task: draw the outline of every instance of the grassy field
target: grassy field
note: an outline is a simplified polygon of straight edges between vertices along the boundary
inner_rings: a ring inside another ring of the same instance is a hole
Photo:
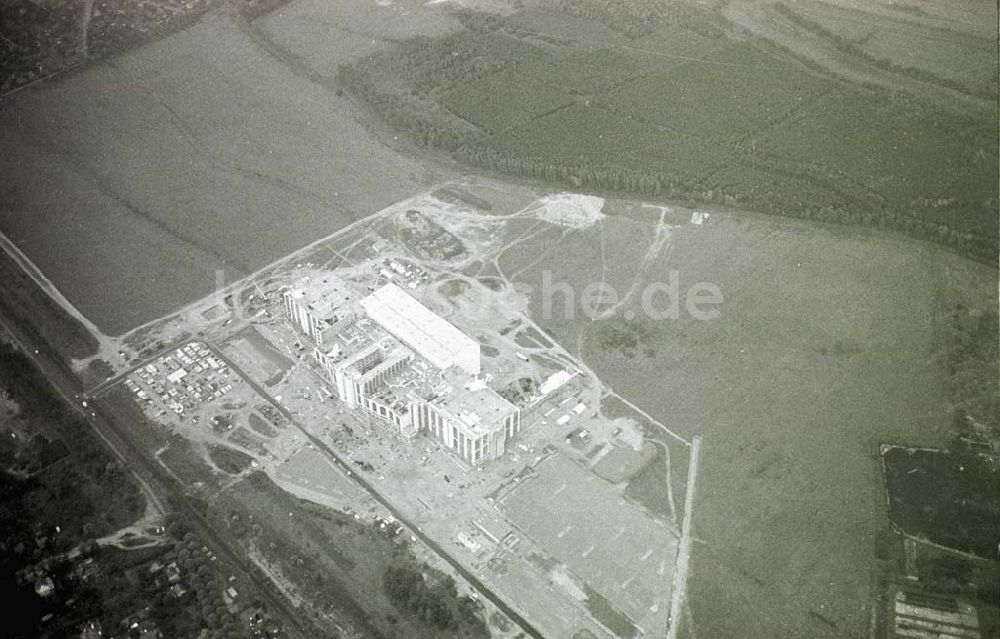
[[[229,488],[218,496],[213,504],[214,510],[226,517],[234,531],[248,547],[254,548],[264,562],[280,568],[275,571],[287,580],[286,587],[297,597],[307,598],[308,615],[322,617],[321,625],[332,634],[351,636],[390,636],[404,638],[441,637],[471,638],[482,636],[466,627],[454,630],[441,630],[394,606],[383,589],[383,575],[389,567],[403,565],[413,560],[413,554],[405,543],[373,525],[371,519],[358,521],[349,516],[291,496],[280,489],[262,474],[256,473]]]
[[[705,543],[696,545],[690,585],[692,612],[699,637],[837,637],[866,635],[870,609],[869,582],[876,530],[887,525],[877,448],[881,441],[940,442],[952,434],[948,385],[941,357],[955,302],[982,309],[996,304],[996,273],[944,251],[872,231],[857,231],[716,211],[703,226],[675,223],[661,251],[630,262],[632,272],[608,271],[606,280],[621,293],[637,282],[639,294],[649,281],[666,281],[670,270],[678,269],[682,292],[698,281],[719,285],[725,299],[719,319],[701,322],[683,314],[679,320],[643,321],[643,347],[629,350],[605,346],[600,324],[581,316],[566,321],[557,296],[554,317],[544,318],[540,294],[532,297],[532,313],[569,350],[579,353],[604,381],[685,438],[700,434],[704,441],[693,533]],[[564,234],[544,233],[506,252],[500,263],[504,273],[539,290],[543,270],[550,269],[553,282],[568,281],[577,291],[604,276],[600,256],[642,255],[654,234],[648,213],[628,213],[617,204],[605,208],[621,211],[585,231]],[[661,461],[635,477],[626,493],[655,509],[664,509]],[[672,475],[684,475],[683,455],[672,455]],[[640,311],[636,297],[621,310]]]
[[[428,176],[422,164],[397,154],[367,135],[348,101],[337,98],[320,73],[273,44],[315,32],[319,8],[305,4],[248,26],[235,17],[213,15],[189,29],[53,82],[19,92],[0,107],[5,153],[0,154],[0,231],[9,236],[86,316],[112,335],[164,314],[213,290],[219,272],[228,282],[415,191],[442,175]],[[371,40],[394,36],[386,24],[402,25],[401,8],[338,8],[332,31]],[[450,23],[429,9],[422,17],[408,16],[406,35],[442,33]],[[350,60],[350,49],[331,36],[315,56],[327,55],[323,69]]]
[[[442,177],[446,171],[396,153],[372,138],[354,104],[337,96],[337,68],[418,36],[478,44],[474,58],[460,63],[461,81],[435,85],[433,69],[412,75],[426,85],[405,104],[433,112],[432,123],[450,122],[476,142],[468,159],[501,171],[592,188],[656,193],[662,196],[718,201],[789,215],[897,227],[980,256],[990,254],[996,234],[995,108],[954,115],[949,105],[858,87],[807,67],[761,40],[711,37],[672,24],[633,39],[593,19],[567,17],[534,9],[506,18],[503,29],[486,40],[444,9],[410,2],[381,6],[345,6],[301,0],[249,25],[236,17],[211,15],[189,29],[93,67],[18,93],[3,104],[0,120],[9,152],[0,157],[0,229],[24,250],[85,315],[109,333],[119,333],[211,291],[218,279],[230,280]],[[406,91],[408,79],[382,75],[391,91]],[[476,72],[483,58],[503,59],[495,72]],[[962,46],[979,47],[981,33]]]
[[[250,456],[238,450],[224,446],[209,446],[209,452],[210,458],[215,466],[222,471],[232,475],[237,475],[250,467],[252,459]]]
[[[831,40],[830,47],[882,47],[858,50],[861,63],[903,79],[897,87],[857,80],[807,58],[766,34],[752,35],[731,25],[729,33],[696,33],[682,24],[665,23],[631,39],[595,19],[541,13],[537,10],[483,24],[471,22],[467,31],[438,39],[406,41],[395,50],[355,62],[340,76],[343,83],[390,123],[428,145],[447,148],[462,159],[503,172],[596,190],[662,195],[688,201],[719,202],[781,215],[894,229],[940,242],[970,256],[988,259],[995,255],[997,230],[996,104],[984,97],[996,89],[995,47],[981,37],[969,37],[960,45],[972,53],[967,66],[959,70],[956,52],[923,53],[948,67],[940,78],[918,61],[882,57],[888,47],[901,52],[922,48],[929,31],[940,44],[942,27],[808,2],[825,20],[839,11],[854,30],[842,38],[813,25],[784,4],[769,8],[769,16],[806,38]],[[980,77],[974,91],[956,79],[977,65],[994,71],[988,87]]]
[[[92,354],[98,348],[95,340],[84,327],[61,311],[57,304],[47,293],[40,289],[8,254],[2,253],[0,257],[0,281],[4,281],[3,299],[0,307],[13,318],[20,320],[31,318],[35,320],[33,327],[35,332],[47,341],[66,359],[82,358]]]
[[[990,9],[987,5],[972,8],[981,12],[981,23],[977,25],[933,15],[932,11],[939,8],[928,2],[925,10],[915,3],[916,11],[885,11],[879,7],[863,6],[808,0],[788,7],[798,16],[823,30],[821,35],[836,42],[842,49],[866,60],[887,66],[891,64],[898,72],[922,74],[928,81],[951,81],[956,89],[975,94],[996,93],[996,65],[997,41],[987,26]],[[915,47],[913,42],[920,42],[921,46]]]

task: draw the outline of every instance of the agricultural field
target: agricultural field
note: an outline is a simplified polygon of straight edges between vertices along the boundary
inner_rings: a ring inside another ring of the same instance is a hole
[[[829,39],[843,50],[864,46],[861,61],[879,72],[900,75],[897,85],[857,79],[804,56],[765,27],[707,12],[702,22],[664,21],[630,37],[596,18],[568,17],[535,9],[507,18],[464,18],[468,29],[442,38],[404,41],[396,49],[356,61],[338,75],[341,83],[396,129],[425,144],[491,170],[584,188],[662,196],[688,202],[719,203],[787,216],[893,229],[939,242],[966,255],[988,261],[997,253],[996,123],[996,48],[979,36],[962,41],[974,53],[961,70],[956,61],[964,53],[939,54],[949,74],[940,77],[910,61],[883,61],[885,49],[922,50],[929,32],[934,43],[956,34],[942,27],[899,18],[812,2],[802,6],[760,5],[769,26],[815,39],[829,34],[795,18],[794,10],[847,15],[837,24],[854,26],[846,40]],[[956,79],[977,65],[993,74],[975,79],[973,89]],[[872,27],[860,36],[866,15]],[[455,62],[438,63],[451,52]]]
[[[460,310],[471,279],[488,280],[505,302],[523,303],[541,330],[519,330],[511,341],[523,350],[555,340],[605,383],[601,417],[645,414],[646,446],[602,450],[595,468],[606,504],[638,506],[665,519],[675,518],[673,498],[684,490],[689,461],[670,455],[676,439],[703,441],[685,622],[703,637],[867,637],[874,598],[876,534],[888,526],[878,447],[886,442],[939,448],[964,412],[970,428],[994,428],[996,348],[976,349],[995,333],[998,235],[996,49],[992,31],[974,26],[993,10],[921,1],[870,8],[862,0],[720,3],[717,10],[643,24],[602,17],[587,10],[603,0],[560,0],[580,15],[560,14],[532,0],[519,13],[499,0],[467,3],[492,14],[422,0],[335,3],[298,0],[255,18],[269,0],[209,11],[185,30],[0,99],[0,229],[99,331],[53,320],[36,328],[64,355],[82,361],[109,343],[146,354],[198,331],[235,332],[221,348],[252,379],[274,389],[302,383],[309,375],[269,341],[269,327],[237,334],[223,314],[250,299],[213,300],[158,323],[156,319],[291,254],[330,269],[379,250],[352,235],[386,205],[432,190],[455,205],[438,228],[412,213],[399,237],[409,258],[454,263],[454,285],[438,292]],[[308,473],[294,475],[303,458],[278,466],[281,488],[253,469],[273,441],[293,431],[273,403],[220,401],[188,439],[156,427],[116,388],[109,409],[136,422],[132,435],[330,632],[402,636],[441,636],[383,578],[402,564],[412,568],[416,546],[350,514],[307,503],[282,491],[358,506]],[[551,505],[544,486],[526,482],[507,506],[541,538],[564,537],[532,515],[586,516],[585,495]],[[667,282],[678,282],[678,295],[711,284],[723,293],[717,316],[700,320],[679,300],[659,291],[654,303],[679,301],[679,316],[656,320],[643,308],[644,293]],[[56,303],[15,280],[28,268],[3,256],[4,313],[24,320]],[[596,282],[613,287],[623,297],[603,304],[601,317],[589,317],[579,305],[584,290]],[[604,599],[605,610],[663,613],[646,587],[633,601]],[[627,582],[612,551],[599,553],[609,584]],[[95,29],[110,25],[116,49],[134,39],[105,13]],[[394,458],[380,439],[358,437],[356,448]],[[76,39],[55,69],[88,59]],[[293,251],[349,227],[350,234],[301,255]],[[323,414],[311,391],[284,401]],[[21,461],[28,468],[50,454],[42,442]],[[512,176],[507,183],[462,175],[467,170]],[[45,69],[19,67],[17,84],[31,82]],[[448,636],[484,636],[478,620]],[[79,37],[74,22],[60,17],[57,31]],[[452,524],[428,505],[427,525]],[[583,441],[580,429],[564,437],[567,448]],[[565,612],[532,596],[545,610],[525,615]],[[489,618],[468,599],[464,611]],[[119,7],[119,0],[98,0],[97,8]],[[604,595],[583,593],[599,609]],[[568,284],[551,299],[552,282]]]
[[[718,51],[701,56],[702,61],[676,65],[674,69],[647,75],[640,80],[611,88],[597,97],[597,105],[627,119],[641,119],[669,133],[682,132],[720,137],[749,135],[779,123],[789,114],[814,101],[820,101],[836,87],[827,80],[808,73],[792,60],[784,60],[749,43],[734,43]]]
[[[249,24],[237,16],[212,14],[188,29],[55,81],[26,89],[4,100],[0,114],[6,152],[0,155],[0,231],[7,235],[89,319],[107,334],[119,334],[209,293],[220,282],[229,282],[420,189],[444,173],[399,154],[369,136],[350,105],[294,58],[285,58],[268,37],[294,39],[296,33],[312,30],[308,19],[281,12]],[[337,31],[392,37],[381,19],[401,11],[398,7],[355,12],[339,7]],[[448,21],[429,9],[425,16],[428,34],[441,34]],[[330,51],[327,65],[349,60],[345,49]],[[421,33],[422,19],[408,15],[408,35]],[[401,25],[405,21],[399,16],[385,23]]]
[[[338,96],[337,68],[391,52],[396,42],[478,42],[460,83],[435,84],[434,68],[419,74],[422,94],[406,104],[433,111],[433,122],[453,123],[474,145],[458,155],[488,168],[587,188],[646,192],[681,199],[711,200],[786,215],[898,228],[978,256],[991,254],[996,228],[994,109],[951,117],[948,105],[866,88],[821,73],[763,40],[727,37],[668,23],[634,38],[591,18],[565,16],[535,8],[503,18],[489,40],[464,25],[462,16],[418,3],[346,6],[302,0],[253,21],[210,13],[194,26],[106,62],[8,97],[0,114],[9,151],[0,158],[0,230],[11,238],[89,319],[112,335],[159,316],[338,228],[447,175],[448,170],[386,148],[365,129],[373,126],[351,101]],[[477,74],[478,59],[499,59],[495,72]],[[402,90],[407,79],[381,75],[391,90]]]
[[[692,614],[699,636],[822,637],[865,635],[870,617],[870,581],[876,531],[888,525],[877,449],[883,441],[940,442],[953,434],[946,373],[940,363],[956,302],[984,312],[996,304],[996,272],[942,250],[874,231],[863,231],[712,210],[707,220],[675,207],[658,220],[655,210],[608,201],[604,209],[613,212],[586,229],[524,228],[524,238],[499,259],[500,273],[531,292],[531,316],[562,345],[579,355],[607,384],[683,437],[703,436],[693,534],[705,542],[694,550],[690,587]],[[681,296],[698,281],[716,284],[725,297],[716,320],[697,320],[685,312],[682,299],[679,319],[653,320],[643,315],[640,296],[650,282],[667,282],[676,270]],[[595,322],[581,312],[579,297],[588,284],[603,281],[633,295],[610,317]],[[628,481],[626,494],[664,515],[663,458],[658,456]],[[569,284],[576,294],[569,304],[561,291],[552,295],[548,312],[542,295],[544,278]],[[670,460],[675,493],[683,487],[684,459]],[[623,268],[621,254],[637,256]],[[670,441],[664,433],[651,429],[649,434]]]
[[[429,9],[412,0],[390,3],[330,3],[323,0],[296,0],[254,23],[258,33],[280,51],[284,51],[301,61],[303,68],[315,73],[316,78],[333,78],[339,65],[379,52],[392,42],[417,37],[440,37],[461,29],[461,23],[447,12]]]
[[[963,19],[933,14],[945,7],[937,3],[898,5],[896,10],[811,0],[787,6],[786,11],[802,25],[835,42],[842,50],[855,54],[865,60],[911,74],[922,74],[927,81],[947,81],[960,91],[986,95],[996,93],[996,63],[997,43],[994,30],[989,26],[989,7],[969,7],[979,12],[980,16],[967,16]]]

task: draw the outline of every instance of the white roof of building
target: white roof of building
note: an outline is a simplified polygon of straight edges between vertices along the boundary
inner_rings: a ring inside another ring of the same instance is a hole
[[[539,389],[540,393],[543,397],[548,395],[562,386],[576,375],[577,371],[571,372],[564,370],[559,370],[551,375],[541,384]]]
[[[517,411],[516,407],[478,379],[468,377],[453,367],[442,374],[442,381],[448,385],[445,390],[430,402],[440,411],[447,414],[462,425],[467,433],[476,436],[502,428],[504,419]]]
[[[301,307],[306,309],[317,318],[326,319],[330,318],[338,308],[351,301],[354,292],[343,280],[331,275],[324,275],[323,279],[315,278],[304,278],[299,282],[297,287],[288,292],[289,296]]]
[[[476,341],[426,307],[394,284],[387,284],[360,301],[368,316],[411,348],[437,368],[444,369],[456,365],[469,374],[478,374],[480,367],[480,346]]]

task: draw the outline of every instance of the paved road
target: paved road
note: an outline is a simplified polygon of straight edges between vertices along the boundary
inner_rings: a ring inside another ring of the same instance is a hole
[[[146,358],[124,370],[95,385],[86,391],[86,395],[94,398],[99,397],[113,388],[117,385],[125,380],[129,375],[151,363],[155,362],[160,358],[165,355],[192,342],[204,341],[199,338],[195,338],[191,337],[168,345]]]
[[[199,512],[181,484],[163,468],[150,452],[129,438],[127,425],[121,424],[99,401],[90,399],[86,410],[81,404],[87,397],[81,394],[80,381],[68,366],[30,324],[16,320],[16,314],[4,305],[0,295],[0,322],[27,356],[33,360],[58,394],[81,416],[83,422],[89,425],[120,461],[134,474],[149,496],[163,512],[164,501],[179,510],[193,530],[209,548],[230,565],[234,574],[252,584],[272,615],[292,637],[299,639],[314,639],[317,635],[302,618],[302,614],[276,592],[272,583],[260,573],[256,566],[236,552],[226,534],[220,532]]]
[[[669,623],[667,635],[668,639],[675,639],[681,624],[681,614],[686,595],[687,581],[691,550],[691,526],[694,513],[693,509],[701,440],[701,436],[694,436],[691,447],[684,510],[684,517],[681,530],[681,538],[678,546],[677,559],[672,590]]]
[[[415,536],[446,562],[464,578],[486,599],[492,603],[520,627],[524,633],[536,639],[544,639],[543,635],[522,616],[498,596],[432,539],[426,535],[390,502],[352,468],[349,460],[345,460],[324,442],[309,431],[296,420],[293,415],[271,396],[266,389],[249,377],[217,347],[213,343],[208,343],[209,347],[217,357],[225,362],[235,371],[262,397],[269,401],[319,450],[327,455],[335,467],[356,483],[367,492]]]

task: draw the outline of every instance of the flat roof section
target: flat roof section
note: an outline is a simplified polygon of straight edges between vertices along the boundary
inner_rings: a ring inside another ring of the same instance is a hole
[[[468,374],[478,375],[481,368],[480,345],[456,327],[432,311],[394,284],[387,284],[360,301],[368,316],[436,367],[443,370],[456,365]]]
[[[321,278],[315,277],[301,279],[288,294],[295,303],[319,318],[329,319],[339,307],[351,302],[354,296],[354,292],[348,284],[339,278],[331,275],[325,275]]]
[[[432,404],[459,420],[472,432],[480,435],[491,432],[502,426],[502,421],[518,409],[480,380],[462,378],[454,368],[444,372],[442,379],[447,383],[450,390],[434,400]]]

